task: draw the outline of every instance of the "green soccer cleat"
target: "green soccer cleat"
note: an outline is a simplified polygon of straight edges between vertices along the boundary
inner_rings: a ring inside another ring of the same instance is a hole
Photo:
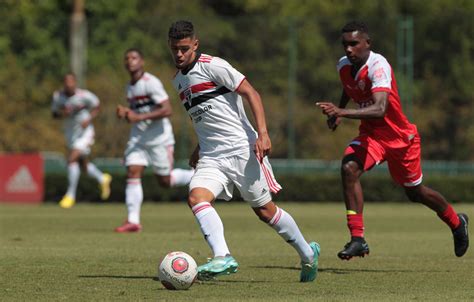
[[[320,248],[319,244],[315,242],[314,242],[309,243],[309,244],[314,253],[313,263],[301,263],[302,267],[300,277],[300,282],[310,282],[315,280],[317,276],[318,270],[318,260],[320,253]]]
[[[218,276],[224,275],[228,275],[237,272],[239,266],[236,260],[231,256],[230,255],[223,257],[216,257],[212,259],[207,263],[199,266],[198,269],[198,277],[197,275],[198,280],[205,281],[211,280]]]

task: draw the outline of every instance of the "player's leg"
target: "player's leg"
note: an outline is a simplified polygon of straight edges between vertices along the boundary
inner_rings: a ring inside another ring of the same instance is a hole
[[[404,187],[407,195],[411,201],[422,203],[437,213],[438,217],[449,226],[453,234],[455,255],[459,257],[463,256],[466,252],[469,246],[468,225],[468,216],[464,213],[457,213],[453,208],[440,193],[422,184],[412,187]]]
[[[230,168],[229,174],[233,175],[232,179],[239,190],[242,196],[251,206],[258,217],[272,228],[289,244],[294,248],[299,255],[301,260],[302,268],[300,276],[300,282],[307,282],[312,281],[317,277],[318,260],[320,249],[319,245],[315,242],[308,243],[305,239],[294,219],[289,213],[275,205],[271,200],[271,192],[278,192],[281,188],[274,177],[272,169],[267,157],[265,157],[262,161],[258,161],[254,153],[250,152],[247,154],[236,155]]]
[[[148,164],[148,158],[145,151],[139,146],[129,142],[127,149],[125,152],[125,164],[127,168],[127,176],[125,192],[125,200],[127,208],[127,220],[120,226],[115,229],[116,232],[136,232],[141,231],[142,227],[140,223],[140,212],[143,199],[143,190],[141,180],[142,175],[145,168]]]
[[[115,229],[116,232],[124,233],[131,232],[137,232],[141,231],[142,227],[140,223],[140,215],[141,207],[143,200],[143,190],[141,182],[141,179],[145,166],[131,165],[127,167],[127,180],[125,192],[125,198],[127,209],[127,220],[120,226]]]
[[[100,169],[98,169],[96,165],[84,158],[83,160],[84,162],[84,166],[83,170],[87,171],[88,175],[96,179],[99,184],[99,187],[101,191],[101,199],[104,200],[108,199],[110,195],[110,184],[112,180],[112,176],[111,175],[107,173],[103,173]]]
[[[397,151],[392,153],[387,161],[392,176],[395,181],[404,187],[406,194],[410,201],[423,204],[437,213],[438,217],[449,226],[453,234],[455,251],[456,256],[460,257],[464,255],[467,250],[469,245],[468,230],[468,219],[467,215],[462,213],[458,214],[448,202],[442,194],[422,184],[421,155],[421,148],[419,136],[415,136],[411,145],[403,152]]]
[[[344,157],[341,166],[341,173],[343,189],[344,199],[346,207],[346,213],[347,225],[350,231],[351,239],[338,254],[339,259],[348,260],[355,256],[359,257],[363,257],[369,253],[369,247],[365,240],[364,233],[363,208],[364,203],[363,196],[363,192],[360,180],[361,175],[366,171],[370,170],[376,163],[374,157],[368,153],[369,144],[368,141],[364,141],[364,147],[357,144],[351,144],[346,148]],[[364,139],[360,138],[361,142]]]
[[[218,169],[209,167],[204,169],[198,167],[195,176],[190,184],[190,191],[188,199],[188,204],[194,215],[204,237],[212,251],[213,257],[209,262],[198,267],[198,278],[201,280],[208,280],[221,275],[225,275],[235,273],[238,268],[238,263],[231,255],[224,236],[224,227],[221,219],[212,204],[216,196],[218,196],[224,191],[226,191],[226,197],[230,198],[228,191],[224,185],[227,181],[225,176]]]
[[[158,145],[150,150],[150,159],[158,181],[161,187],[168,188],[177,186],[181,186],[188,185],[194,173],[194,170],[190,170],[175,168],[173,168],[174,162],[174,145],[170,145],[166,146],[162,145]]]
[[[76,193],[79,179],[81,173],[79,164],[79,160],[81,156],[81,151],[77,149],[72,149],[68,156],[68,168],[67,166],[68,174],[68,187],[66,193],[59,203],[62,208],[70,208],[75,205]]]
[[[278,207],[271,201],[257,207],[252,207],[258,217],[272,228],[289,244],[296,250],[300,257],[302,268],[300,276],[300,282],[309,282],[315,280],[317,276],[318,264],[318,260],[320,252],[320,247],[318,243],[314,242],[308,243],[305,239],[294,219],[288,212]]]

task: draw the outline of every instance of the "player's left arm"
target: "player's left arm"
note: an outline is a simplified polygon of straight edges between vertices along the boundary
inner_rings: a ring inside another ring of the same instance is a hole
[[[99,113],[100,109],[100,101],[98,97],[96,95],[89,91],[85,91],[85,95],[86,99],[85,105],[80,109],[85,108],[89,111],[89,118],[81,122],[81,125],[84,129],[88,127],[92,122],[92,120],[96,118]]]
[[[255,149],[257,155],[260,159],[267,155],[269,155],[271,151],[271,141],[268,133],[265,116],[263,104],[260,95],[245,78],[236,91],[236,92],[244,98],[250,105],[255,121],[258,134],[258,138],[256,142]]]

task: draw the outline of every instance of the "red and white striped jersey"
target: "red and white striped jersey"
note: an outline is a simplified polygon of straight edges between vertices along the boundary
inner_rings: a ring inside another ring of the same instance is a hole
[[[163,102],[168,100],[169,98],[160,80],[152,74],[145,72],[141,78],[133,85],[129,83],[126,88],[127,94],[127,100],[131,109],[137,113],[148,113],[154,110]],[[141,143],[150,145],[153,144],[175,144],[172,126],[169,119],[166,117],[159,119],[141,121],[133,124],[130,135],[130,139],[140,140]]]
[[[226,61],[220,58],[198,53],[194,62],[186,71],[179,70],[172,82],[179,94],[181,102],[189,114],[199,141],[201,156],[224,157],[239,154],[255,144],[257,135],[246,115],[241,97],[236,91],[244,80],[245,76],[235,69]]]
[[[384,118],[376,119],[362,119],[359,129],[361,135],[368,135],[376,138],[379,142],[391,147],[396,148],[407,146],[410,142],[417,132],[416,126],[408,121],[402,110],[396,81],[392,68],[386,59],[381,55],[371,51],[367,62],[359,69],[354,77],[352,74],[352,65],[346,56],[342,57],[339,61],[337,67],[343,87],[347,95],[362,108],[373,104],[373,99],[372,95],[374,92],[383,91],[388,93],[388,99],[387,110]]]

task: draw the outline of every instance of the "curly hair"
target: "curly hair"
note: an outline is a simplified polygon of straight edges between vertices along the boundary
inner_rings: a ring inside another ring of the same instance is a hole
[[[349,22],[345,25],[344,26],[341,31],[342,33],[346,33],[351,32],[358,31],[362,33],[369,34],[368,26],[363,22],[361,21],[353,21]]]

